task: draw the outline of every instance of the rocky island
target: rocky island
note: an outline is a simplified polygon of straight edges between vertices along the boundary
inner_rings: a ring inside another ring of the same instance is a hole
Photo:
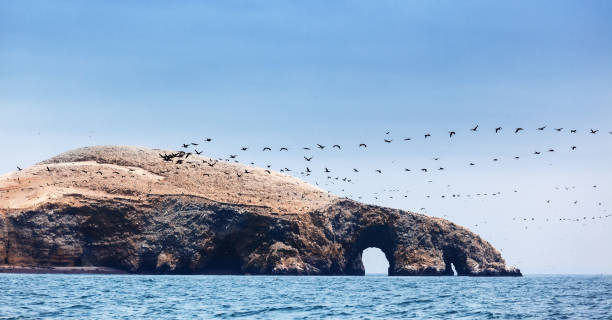
[[[446,220],[406,211],[365,204],[332,195],[301,180],[278,172],[196,156],[182,156],[180,163],[164,160],[159,156],[171,152],[137,147],[102,146],[77,149],[57,156],[20,171],[0,176],[0,270],[35,268],[94,270],[119,270],[131,273],[182,274],[330,275],[364,275],[361,252],[368,247],[381,248],[389,262],[388,274],[394,276],[453,275],[453,266],[459,276],[521,276],[517,268],[507,266],[499,251],[469,230]]]

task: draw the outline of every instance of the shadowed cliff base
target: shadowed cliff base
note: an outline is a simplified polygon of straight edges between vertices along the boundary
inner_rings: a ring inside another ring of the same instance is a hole
[[[521,276],[519,269],[506,266],[501,254],[487,242],[467,229],[446,220],[405,211],[364,204],[335,196],[293,177],[263,169],[221,162],[213,166],[210,158],[190,156],[181,163],[163,161],[158,154],[168,152],[135,147],[104,146],[78,149],[58,156],[21,171],[0,176],[0,266],[11,267],[88,267],[103,267],[134,273],[179,274],[354,275],[364,275],[361,254],[366,247],[381,248],[389,262],[389,275],[399,276],[420,275],[453,275],[452,263],[458,275],[479,276]],[[239,176],[245,169],[250,173]]]

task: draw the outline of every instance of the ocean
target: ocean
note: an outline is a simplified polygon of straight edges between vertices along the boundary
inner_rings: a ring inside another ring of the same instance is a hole
[[[211,318],[282,319],[467,319],[612,319],[612,276],[548,275],[527,276],[518,278],[432,277],[393,277],[369,275],[363,277],[227,276],[94,275],[28,274],[0,274],[0,319],[207,319]]]

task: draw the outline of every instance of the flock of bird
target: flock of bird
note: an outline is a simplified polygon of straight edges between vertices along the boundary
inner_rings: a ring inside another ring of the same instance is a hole
[[[178,148],[186,150],[169,153],[160,153],[159,156],[162,161],[169,162],[178,165],[184,164],[189,157],[194,154],[199,155],[203,153],[203,144],[213,142],[213,138],[206,138],[201,142],[182,143]],[[439,194],[440,199],[480,198],[485,197],[498,197],[502,194],[500,190],[493,192],[459,193]],[[283,165],[277,169],[281,172],[291,174],[297,172],[301,175],[307,177],[313,175],[313,170],[308,166],[315,157],[312,155],[302,155],[306,164],[303,169],[293,170]],[[333,170],[327,166],[323,166],[322,173],[327,185],[336,181],[352,184],[354,177],[331,176]],[[317,143],[312,146],[306,146],[299,148],[292,148],[306,152],[314,149],[323,150],[327,149],[343,150],[343,146],[336,144],[326,145]],[[207,166],[214,167],[219,161],[234,162],[238,163],[239,154],[232,153],[225,157],[207,160],[202,160]],[[400,189],[391,189],[380,192],[374,192],[371,198],[378,200],[385,196],[391,199],[403,196],[396,194]],[[609,218],[611,214],[587,217],[583,216],[579,218],[558,218],[558,221],[581,221]],[[261,146],[261,152],[271,152],[276,149],[280,152],[287,152],[291,148],[287,146],[281,146],[274,149],[270,146]],[[385,131],[381,142],[388,145],[394,142],[390,131]],[[413,169],[426,173],[433,170],[440,171],[446,170],[442,165],[435,168],[423,168]],[[241,178],[253,171],[245,168],[243,172],[236,173],[237,178]],[[520,126],[511,130],[515,135],[527,131]],[[368,149],[367,142],[355,143],[356,148]],[[448,138],[452,139],[457,135],[457,131],[451,129],[448,133]],[[527,218],[519,218],[515,217],[514,220],[525,221],[535,221],[535,217]],[[271,174],[272,164],[265,164],[265,173]],[[599,129],[591,129],[586,132],[591,135],[598,135]],[[481,128],[477,125],[468,130],[476,134]],[[501,133],[504,129],[500,126],[493,128],[495,134]],[[252,148],[243,145],[238,151],[244,152]],[[359,174],[362,170],[358,168],[352,168],[352,174]],[[547,126],[535,127],[536,132],[546,130]],[[578,129],[569,129],[569,134],[578,134]],[[422,138],[427,139],[432,137],[432,133],[425,133]],[[383,174],[382,169],[374,169],[374,174]],[[565,128],[552,128],[557,132],[562,132]],[[543,151],[533,151],[534,155],[541,155]],[[571,151],[578,149],[573,145],[567,149]],[[403,168],[404,172],[414,171],[410,168]],[[475,162],[469,162],[468,166],[476,166]],[[426,193],[425,198],[430,199],[432,195]],[[555,152],[555,149],[551,148],[545,152]],[[402,141],[409,141],[413,138],[407,137]],[[432,160],[438,161],[440,157],[433,157]],[[515,161],[520,159],[519,155],[514,157]],[[493,158],[492,161],[497,162],[500,158]],[[573,205],[577,204],[578,200],[573,200]],[[598,207],[602,207],[602,202],[598,202]],[[420,210],[426,212],[426,208],[422,207]],[[349,198],[353,198],[352,194],[348,194]],[[315,185],[321,185],[316,180]],[[546,221],[553,220],[547,217]],[[405,193],[404,198],[409,197]],[[545,200],[549,204],[551,200]],[[249,164],[255,165],[254,161]],[[514,194],[519,191],[513,190]],[[359,195],[358,200],[363,198]],[[21,167],[16,168],[21,171]],[[345,192],[344,188],[340,191]],[[608,132],[612,135],[612,131]]]

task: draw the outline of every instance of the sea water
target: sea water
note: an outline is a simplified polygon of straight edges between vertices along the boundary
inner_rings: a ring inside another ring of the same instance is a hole
[[[455,319],[612,319],[612,276],[528,276],[517,278],[441,277],[398,277],[376,276],[351,277],[239,276],[162,276],[140,275],[62,275],[0,274],[0,319],[182,319],[205,318],[306,319],[333,318],[338,319]]]

